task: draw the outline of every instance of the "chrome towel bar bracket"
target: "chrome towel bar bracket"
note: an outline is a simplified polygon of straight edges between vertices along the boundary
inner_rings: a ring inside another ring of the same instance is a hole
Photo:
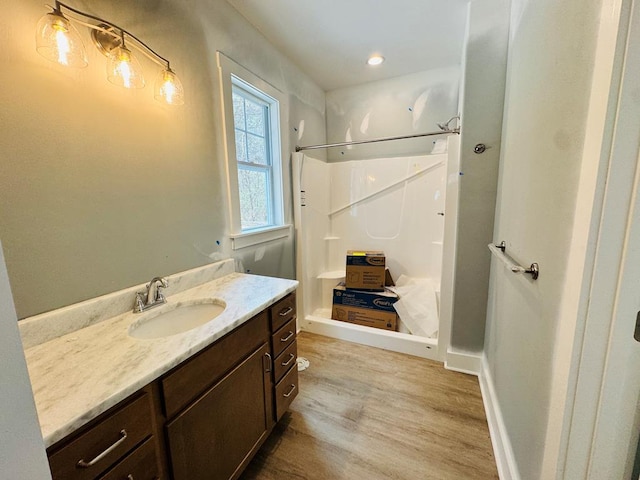
[[[506,252],[506,242],[502,241],[499,245],[490,244],[488,245],[490,252],[495,255],[514,273],[522,273],[531,275],[532,280],[538,280],[540,272],[539,264],[535,262],[530,265],[529,268],[525,268],[514,261]]]
[[[533,262],[528,269],[523,268],[525,267],[517,266],[513,267],[512,270],[515,273],[522,273],[529,274],[531,275],[533,280],[537,280],[539,276],[539,267],[538,263]]]

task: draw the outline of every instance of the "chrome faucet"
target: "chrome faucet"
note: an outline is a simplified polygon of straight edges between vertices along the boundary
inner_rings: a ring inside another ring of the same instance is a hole
[[[166,303],[166,299],[160,290],[168,287],[168,282],[166,278],[158,277],[154,277],[146,287],[146,291],[137,292],[135,301],[134,310],[135,313],[139,313],[154,307]]]

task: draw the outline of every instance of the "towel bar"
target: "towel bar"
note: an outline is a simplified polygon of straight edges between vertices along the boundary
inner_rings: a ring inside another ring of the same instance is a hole
[[[499,245],[489,244],[488,247],[492,254],[496,255],[513,273],[530,274],[533,280],[537,280],[539,276],[540,272],[539,264],[535,262],[530,265],[528,269],[518,264],[510,257],[506,253],[506,242],[502,241]]]

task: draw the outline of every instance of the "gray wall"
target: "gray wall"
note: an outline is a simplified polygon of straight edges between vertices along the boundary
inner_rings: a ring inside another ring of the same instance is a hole
[[[569,255],[583,153],[583,148],[601,0],[535,1],[513,0],[512,8],[498,201],[494,239],[506,241],[508,253],[521,264],[540,263],[541,275],[535,283],[526,276],[513,275],[496,259],[492,264],[485,351],[499,406],[521,478],[526,479],[552,478],[542,472],[548,428],[558,427],[549,423],[552,388],[559,327],[562,323],[561,306],[566,286],[582,280],[565,276]]]
[[[464,60],[461,94],[461,124],[459,201],[454,297],[452,317],[451,346],[453,350],[468,352],[479,352],[483,349],[490,262],[487,244],[492,242],[500,151],[509,25],[509,0],[475,0],[469,4],[468,31]],[[483,154],[474,154],[474,146],[481,143],[489,147]]]
[[[51,478],[42,437],[23,351],[18,330],[14,306],[2,252],[0,248],[0,350],[2,354],[2,362],[0,362],[0,383],[4,386],[0,398],[0,437],[0,471],[4,478],[27,480],[43,480]]]
[[[215,50],[219,50],[290,96],[290,145],[283,148],[292,150],[295,143],[321,143],[325,141],[324,92],[282,56],[224,0],[154,0],[145,2],[77,0],[73,5],[127,28],[172,62],[186,89],[186,105],[169,108],[153,100],[153,82],[158,71],[155,65],[139,55],[147,78],[147,88],[132,92],[111,85],[105,78],[105,59],[92,45],[86,29],[80,28],[89,56],[89,67],[78,70],[65,68],[41,57],[35,50],[34,34],[36,22],[46,11],[40,0],[0,1],[4,14],[0,20],[2,39],[0,79],[5,88],[0,89],[0,152],[0,232],[19,319],[147,281],[153,276],[170,274],[234,255],[252,272],[293,278],[295,269],[293,238],[238,252],[230,251],[220,121],[220,102]],[[286,220],[292,221],[290,190],[285,191]],[[292,128],[305,122],[302,138]]]

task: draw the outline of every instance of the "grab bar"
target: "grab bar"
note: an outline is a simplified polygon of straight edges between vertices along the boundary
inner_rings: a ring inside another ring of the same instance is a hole
[[[506,244],[503,240],[499,245],[489,244],[488,245],[489,250],[503,262],[508,269],[515,273],[530,274],[533,280],[537,280],[540,273],[539,263],[533,262],[528,269],[516,263],[510,256],[506,254]]]

